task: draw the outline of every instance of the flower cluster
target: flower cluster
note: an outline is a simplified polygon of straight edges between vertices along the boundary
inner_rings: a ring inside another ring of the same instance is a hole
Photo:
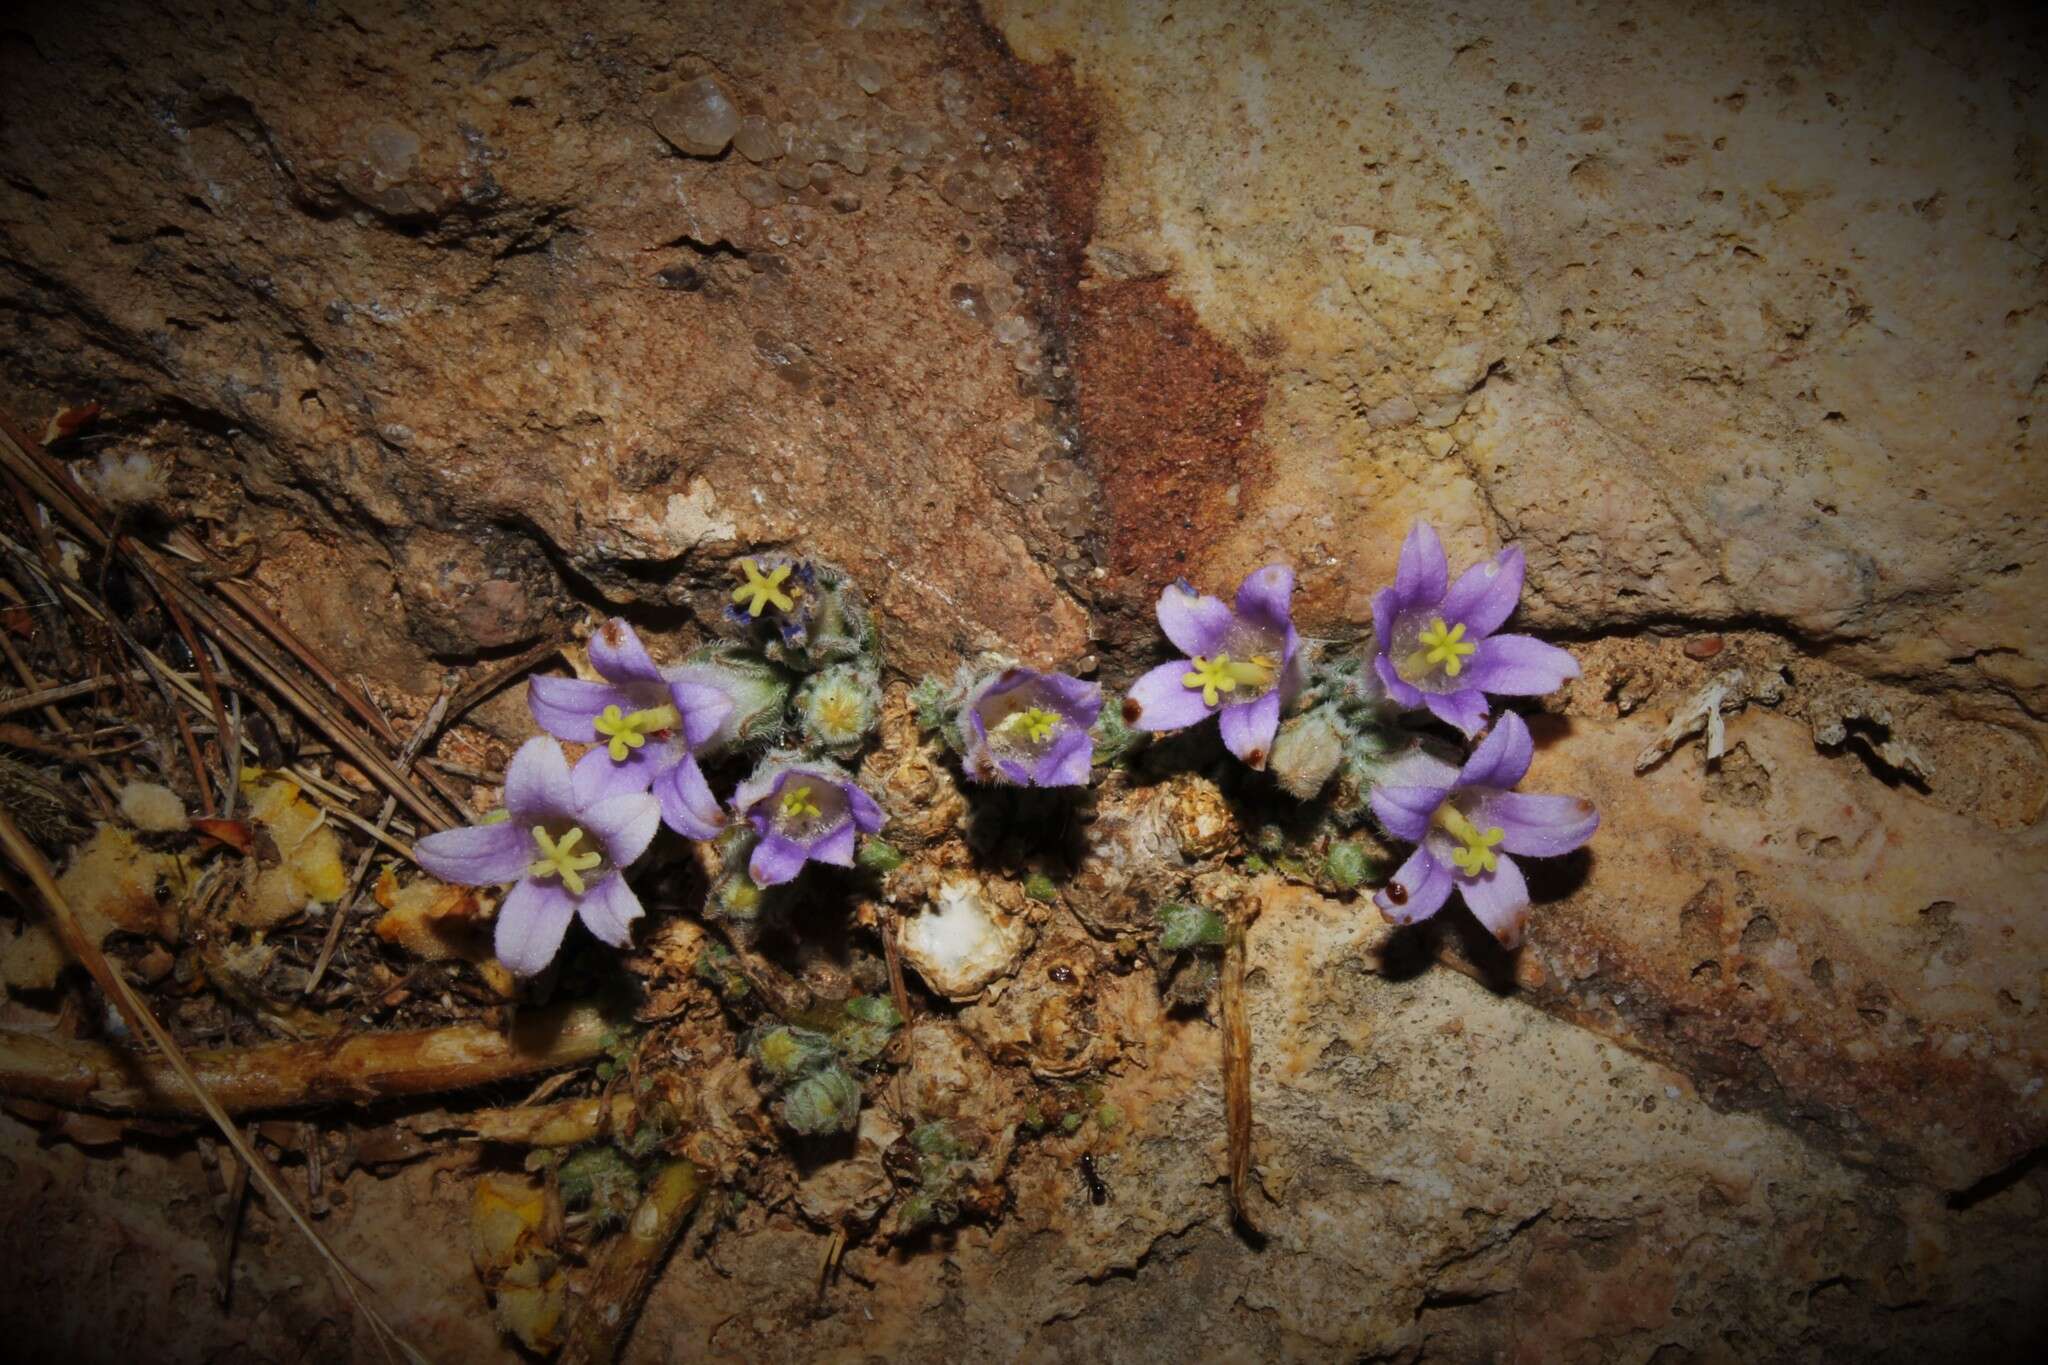
[[[813,561],[746,561],[739,565],[745,579],[732,594],[734,621],[750,640],[704,650],[677,664],[657,665],[629,623],[606,621],[587,643],[593,678],[530,677],[527,701],[543,736],[525,742],[507,770],[501,811],[477,826],[427,835],[415,847],[420,866],[445,881],[469,885],[512,884],[498,909],[495,948],[499,960],[520,976],[542,971],[556,956],[570,920],[578,917],[601,942],[624,947],[643,907],[624,874],[648,850],[661,824],[689,839],[719,841],[730,869],[716,902],[729,908],[758,908],[762,890],[794,880],[808,861],[851,866],[858,836],[880,831],[882,810],[833,757],[851,757],[867,740],[879,713],[879,669],[865,607],[843,573]],[[701,762],[786,741],[796,744],[767,754],[724,804],[714,794]],[[588,746],[572,768],[559,742]]]

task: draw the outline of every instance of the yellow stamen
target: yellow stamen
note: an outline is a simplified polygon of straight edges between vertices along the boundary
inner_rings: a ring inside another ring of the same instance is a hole
[[[1052,737],[1059,728],[1060,716],[1040,707],[1031,707],[1008,716],[995,727],[996,733],[1033,745],[1042,744]]]
[[[629,751],[643,746],[648,735],[676,728],[682,719],[674,705],[663,705],[622,715],[619,706],[609,704],[593,722],[594,728],[599,735],[608,737],[608,751],[613,761],[625,761]]]
[[[786,591],[781,586],[793,571],[789,564],[781,565],[765,576],[753,559],[739,561],[746,581],[731,594],[731,600],[745,606],[750,617],[758,618],[766,606],[771,605],[782,611],[790,610],[802,589],[792,584]]]
[[[581,874],[599,865],[603,860],[602,855],[595,851],[579,854],[573,852],[574,847],[584,836],[580,827],[571,827],[557,840],[551,839],[545,826],[532,826],[532,834],[543,855],[529,866],[529,875],[540,879],[559,874],[566,890],[580,896],[586,888]]]
[[[1190,661],[1194,669],[1182,677],[1183,687],[1202,692],[1205,705],[1216,706],[1220,694],[1234,691],[1240,686],[1262,688],[1271,682],[1274,672],[1274,663],[1268,656],[1258,655],[1247,661],[1233,662],[1226,651],[1209,659],[1196,655]]]
[[[1424,647],[1415,651],[1404,660],[1400,671],[1407,676],[1418,676],[1441,664],[1447,676],[1456,678],[1463,669],[1463,658],[1476,652],[1477,643],[1464,640],[1466,628],[1463,623],[1448,627],[1442,617],[1438,617],[1418,636],[1418,643]]]
[[[820,807],[812,800],[810,786],[800,786],[783,793],[780,804],[780,813],[785,820],[791,820],[816,817],[821,813]]]
[[[1482,832],[1458,809],[1446,801],[1433,815],[1432,820],[1463,845],[1452,851],[1452,860],[1468,877],[1493,872],[1498,864],[1498,856],[1493,850],[1504,838],[1504,829],[1494,826]]]

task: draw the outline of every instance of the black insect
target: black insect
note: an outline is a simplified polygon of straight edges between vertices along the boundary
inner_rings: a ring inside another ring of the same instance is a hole
[[[1109,1188],[1097,1173],[1092,1155],[1084,1153],[1080,1156],[1078,1165],[1080,1175],[1089,1192],[1091,1201],[1096,1207],[1106,1205],[1110,1198]]]

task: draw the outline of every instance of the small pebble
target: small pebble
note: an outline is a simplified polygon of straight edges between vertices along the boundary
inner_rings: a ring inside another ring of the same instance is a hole
[[[748,160],[758,165],[774,159],[782,154],[784,143],[766,119],[759,115],[748,115],[740,120],[733,137],[733,146]]]
[[[871,96],[876,94],[887,86],[890,80],[888,72],[877,62],[870,58],[862,57],[853,60],[850,64],[850,73],[854,81],[864,93]]]
[[[1707,660],[1718,656],[1724,648],[1724,639],[1718,635],[1689,638],[1683,645],[1683,652],[1690,658],[1697,660]]]
[[[734,138],[741,120],[738,111],[724,91],[712,77],[704,76],[690,81],[658,106],[654,115],[654,126],[662,136],[681,151],[694,156],[712,157],[721,154]]]

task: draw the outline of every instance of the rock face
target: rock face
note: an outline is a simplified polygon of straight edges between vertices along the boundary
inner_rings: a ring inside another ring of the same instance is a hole
[[[691,639],[712,627],[738,553],[800,546],[845,564],[880,610],[892,666],[911,676],[987,646],[1124,680],[1153,659],[1149,600],[1178,573],[1214,588],[1277,556],[1300,569],[1305,627],[1355,637],[1412,517],[1431,518],[1460,562],[1511,539],[1529,551],[1522,625],[1574,643],[1586,671],[1540,719],[1532,788],[1588,795],[1607,820],[1591,850],[1541,881],[1526,948],[1505,959],[1455,917],[1426,934],[1391,935],[1369,908],[1271,884],[1249,938],[1262,1247],[1230,1229],[1215,1030],[1161,1010],[1149,975],[1082,971],[1089,1039],[1049,1054],[997,996],[968,1025],[1041,1068],[1110,1055],[1116,1124],[1018,1147],[1004,1217],[906,1255],[856,1245],[817,1316],[821,1234],[791,1214],[757,1210],[659,1283],[632,1357],[1167,1356],[1720,1360],[2018,1350],[2038,1298],[2048,1114],[2048,841],[2048,617],[2036,420],[2048,378],[2039,31],[1912,6],[1849,25],[1819,4],[1733,13],[1673,3],[1395,10],[1338,3],[1089,3],[528,6],[51,9],[0,33],[0,405],[26,424],[97,398],[102,447],[167,460],[179,515],[263,556],[254,576],[303,634],[395,694],[430,692],[436,660],[510,649],[602,607]],[[176,1170],[124,1205],[102,1167],[39,1151],[10,1129],[9,1245],[53,1210],[106,1214],[203,1267],[176,1227]],[[353,1176],[352,1254],[421,1326],[459,1313],[463,1250],[378,1240],[435,1193]],[[1718,761],[1687,744],[1639,776],[1636,758],[1713,678],[1740,668]],[[279,1323],[347,1319],[311,1267]],[[254,1327],[193,1315],[178,1339],[266,1349]],[[1112,1193],[1098,1206],[1076,1168],[1087,1153]],[[1086,927],[1061,920],[1059,951],[1087,954]]]

